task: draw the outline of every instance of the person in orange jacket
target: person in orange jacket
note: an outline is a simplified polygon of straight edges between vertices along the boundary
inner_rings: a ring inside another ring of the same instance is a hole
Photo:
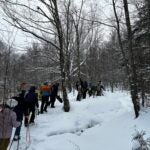
[[[50,91],[50,87],[46,81],[43,86],[42,86],[40,90],[42,97],[41,109],[41,113],[42,115],[43,111],[47,112],[47,107],[49,103]]]

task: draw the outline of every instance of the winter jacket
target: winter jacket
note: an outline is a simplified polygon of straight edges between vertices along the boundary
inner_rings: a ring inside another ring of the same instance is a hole
[[[52,86],[52,90],[51,95],[53,96],[57,96],[58,92],[59,83],[57,83]]]
[[[27,94],[25,94],[25,101],[24,99],[25,103],[25,116],[28,116],[30,111],[33,110],[31,111],[35,111],[35,106],[39,107],[38,101],[38,97],[36,93],[35,92],[35,87],[33,87],[35,86],[31,87]]]
[[[104,86],[102,84],[98,84],[97,87],[97,91],[100,91],[105,90]]]
[[[41,95],[44,96],[50,96],[50,90],[51,90],[50,86],[46,85],[43,85],[41,88]]]
[[[82,86],[83,89],[86,90],[88,89],[88,85],[87,81],[83,81]]]
[[[98,83],[97,88],[97,96],[102,96],[103,94],[103,90],[105,90],[104,86],[100,83]]]
[[[29,91],[25,96],[25,103],[31,105],[29,106],[34,106],[35,108],[35,104],[38,108],[39,107],[38,100],[38,96],[35,92],[35,87],[31,87]]]
[[[42,99],[41,95],[42,97],[40,90],[35,90],[36,95],[37,93],[38,100],[41,100]]]
[[[15,127],[15,128],[19,126],[20,124],[20,123],[16,121],[16,113],[12,111],[12,110],[8,108],[4,108],[0,113],[0,139],[9,139],[11,136],[13,127]]]
[[[14,109],[15,114],[16,112],[17,117],[17,121],[22,121],[23,119],[23,115],[25,111],[25,103],[24,99],[25,95],[25,91],[24,90],[18,95],[20,96],[13,97],[17,102],[18,100],[18,104]]]

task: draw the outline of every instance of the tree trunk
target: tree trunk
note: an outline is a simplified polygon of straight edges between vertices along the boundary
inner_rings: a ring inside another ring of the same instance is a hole
[[[130,68],[130,75],[131,73],[130,78],[131,78],[130,87],[132,100],[134,107],[135,115],[136,119],[139,115],[139,111],[138,106],[139,108],[137,101],[138,92],[137,83],[137,75],[136,71],[135,60],[133,50],[132,37],[132,33],[130,19],[128,7],[128,2],[127,0],[123,0],[124,5],[124,9],[126,22],[127,31],[128,39],[128,46],[129,52]]]
[[[70,38],[70,34],[71,36],[70,31],[71,33],[70,27],[70,23],[72,23],[70,17],[70,9],[71,1],[69,0],[68,2],[67,9],[66,14],[67,12],[66,16],[67,14],[67,25],[66,29],[67,27],[66,34],[66,60],[67,58],[66,63],[66,68],[67,82],[67,87],[70,93],[72,90],[72,83],[71,85],[72,81],[71,78],[72,80],[70,73],[70,67],[71,63],[70,59],[71,61],[70,54],[70,50],[69,52],[70,48],[69,50]]]
[[[78,73],[78,78],[80,79],[81,78],[81,74],[80,61],[80,42],[79,33],[78,24],[76,27],[76,42],[77,46],[76,44],[77,48],[77,59]]]
[[[113,94],[114,90],[114,85],[113,80],[110,84],[111,88],[111,91]]]
[[[54,16],[55,15],[54,17],[55,21],[58,34],[59,46],[60,50],[59,48],[60,52],[59,54],[60,56],[60,65],[61,77],[62,87],[63,95],[64,107],[63,107],[65,112],[69,112],[70,108],[70,106],[67,93],[66,86],[66,80],[65,65],[65,60],[63,48],[64,48],[63,45],[63,33],[61,23],[58,12],[57,1],[54,2],[55,8],[55,12]]]
[[[127,0],[122,1],[124,2],[124,8],[126,20],[126,24],[128,36],[128,43],[129,55],[129,59],[130,61],[127,60],[126,55],[124,50],[122,41],[121,37],[120,28],[120,24],[116,9],[115,2],[116,1],[112,0],[113,4],[114,13],[116,18],[117,27],[117,31],[119,46],[122,53],[123,58],[125,67],[126,67],[126,71],[128,76],[128,78],[131,94],[132,101],[134,108],[134,110],[136,118],[139,116],[139,112],[138,107],[139,109],[136,99],[138,94],[137,87],[137,78],[136,69],[134,63],[134,58],[132,46],[132,33],[130,21],[128,7]]]

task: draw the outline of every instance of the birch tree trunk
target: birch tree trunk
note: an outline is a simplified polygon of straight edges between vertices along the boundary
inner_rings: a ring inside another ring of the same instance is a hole
[[[54,15],[54,19],[56,26],[57,31],[58,35],[59,45],[60,50],[59,48],[60,61],[60,65],[61,77],[62,87],[63,93],[64,107],[64,111],[67,112],[70,110],[70,106],[67,93],[66,86],[66,79],[65,64],[65,60],[64,51],[63,51],[64,49],[63,42],[64,44],[63,40],[64,36],[63,38],[63,32],[60,19],[59,17],[58,10],[57,1],[52,2],[54,3],[55,13],[52,15]]]

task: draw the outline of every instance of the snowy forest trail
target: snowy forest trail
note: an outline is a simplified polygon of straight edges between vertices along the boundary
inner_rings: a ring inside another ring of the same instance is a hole
[[[28,150],[94,150],[131,150],[132,144],[132,136],[135,129],[143,129],[143,125],[146,131],[148,131],[149,127],[145,121],[145,120],[150,121],[148,118],[149,113],[143,112],[139,118],[135,120],[134,115],[132,103],[130,99],[130,95],[125,92],[117,92],[113,93],[107,92],[106,91],[105,96],[97,97],[93,98],[93,97],[88,98],[79,102],[75,100],[76,96],[71,93],[69,96],[71,104],[71,109],[69,113],[65,113],[62,109],[62,104],[56,102],[56,109],[49,108],[48,113],[37,116],[35,126],[30,126],[31,142],[29,146]],[[22,137],[20,143],[20,150],[24,150],[26,146],[26,133],[26,129],[23,127],[21,135]],[[16,146],[14,142],[13,146],[14,150],[16,150]],[[147,119],[143,119],[144,116]]]

